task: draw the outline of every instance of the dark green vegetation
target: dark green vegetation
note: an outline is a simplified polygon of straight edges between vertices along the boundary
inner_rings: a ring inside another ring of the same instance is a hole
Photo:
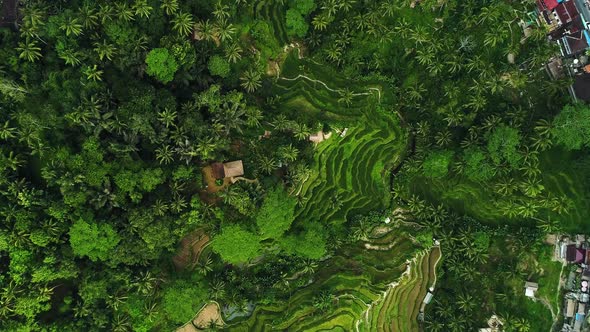
[[[555,289],[560,271],[541,242],[547,232],[588,230],[590,108],[584,105],[568,105],[564,82],[548,82],[540,67],[553,52],[540,28],[523,42],[517,22],[531,7],[516,1],[454,1],[424,0],[412,9],[412,1],[364,0],[207,1],[203,0],[63,1],[24,0],[18,32],[0,29],[0,331],[170,331],[188,321],[208,299],[221,303],[229,330],[246,331],[280,330],[471,331],[484,326],[491,313],[502,315],[511,331],[546,330],[551,326],[550,308],[560,304]],[[243,160],[244,177],[202,183],[202,169],[213,162]],[[213,239],[208,246],[198,241],[198,257],[183,257],[186,267],[177,269],[170,263],[182,238],[205,233]],[[419,306],[434,277],[432,238],[441,239],[442,254],[433,304],[427,306],[423,322],[418,319]],[[526,300],[522,287],[526,279],[538,281],[547,304]],[[308,141],[311,134],[326,140],[316,144]],[[507,54],[515,54],[516,63],[508,63]]]

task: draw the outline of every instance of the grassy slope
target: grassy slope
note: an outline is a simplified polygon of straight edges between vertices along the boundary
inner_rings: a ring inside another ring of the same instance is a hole
[[[492,189],[486,184],[476,183],[460,177],[455,177],[432,180],[418,177],[411,185],[411,190],[434,204],[442,203],[457,211],[470,215],[484,222],[499,225],[510,221],[516,224],[521,224],[526,221],[519,219],[509,219],[503,216],[493,203],[494,199]],[[552,219],[559,220],[567,232],[582,232],[590,228],[590,193],[584,184],[581,173],[572,168],[572,164],[575,159],[575,155],[559,149],[553,149],[542,154],[540,158],[542,171],[541,175],[546,192],[550,192],[556,196],[565,195],[573,201],[573,207],[567,214],[561,215],[551,212]],[[541,211],[539,218],[546,218],[547,211]]]

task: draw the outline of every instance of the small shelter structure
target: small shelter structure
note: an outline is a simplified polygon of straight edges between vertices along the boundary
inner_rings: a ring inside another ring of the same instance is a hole
[[[216,179],[220,179],[238,177],[244,175],[244,171],[243,164],[242,160],[238,160],[230,162],[222,163],[213,163],[211,166],[213,175]]]
[[[575,306],[576,302],[572,299],[568,299],[567,301],[566,308],[565,316],[568,318],[573,318],[575,313]]]
[[[538,284],[533,282],[526,282],[525,285],[525,295],[528,297],[533,298],[535,297],[535,293],[538,289]]]
[[[423,301],[425,305],[426,304],[429,304],[432,300],[434,295],[429,290],[426,295]]]

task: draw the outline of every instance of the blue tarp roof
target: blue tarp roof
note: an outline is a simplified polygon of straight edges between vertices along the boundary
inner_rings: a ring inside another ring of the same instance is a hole
[[[577,320],[575,321],[580,321],[584,320],[585,316],[584,314],[578,313],[577,312],[575,319]]]

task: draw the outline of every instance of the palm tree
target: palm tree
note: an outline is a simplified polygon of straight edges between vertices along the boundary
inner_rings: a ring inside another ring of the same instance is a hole
[[[119,2],[115,3],[115,12],[118,19],[127,22],[134,20],[134,12],[126,2]]]
[[[165,111],[158,112],[158,120],[167,128],[168,128],[175,125],[175,121],[177,116],[177,112],[175,110],[171,110],[167,108],[163,110]]]
[[[171,146],[167,145],[163,145],[165,146],[159,148],[155,150],[156,156],[156,160],[158,160],[160,164],[164,164],[166,165],[173,162],[174,160],[174,150],[169,147]]]
[[[88,80],[91,80],[95,82],[98,81],[102,81],[102,77],[103,71],[98,69],[96,64],[91,67],[89,66],[84,68],[83,72],[86,76]]]
[[[219,38],[222,42],[227,41],[231,41],[233,38],[233,34],[235,34],[236,30],[232,23],[229,23],[224,19],[217,22],[219,23],[215,25],[215,28],[219,37]]]
[[[132,326],[128,316],[126,315],[117,314],[114,318],[111,327],[113,332],[127,332],[132,330]]]
[[[286,161],[287,162],[292,162],[296,160],[298,156],[299,152],[299,150],[295,147],[294,147],[290,144],[287,146],[283,146],[279,148],[277,152],[280,158]]]
[[[293,128],[294,137],[299,140],[306,140],[311,135],[311,131],[309,127],[306,124],[302,123],[296,123],[294,127]]]
[[[215,5],[214,9],[213,14],[217,20],[222,20],[226,19],[230,17],[229,6],[228,6],[224,4],[219,0]]]
[[[154,215],[159,216],[164,216],[168,210],[169,208],[168,204],[166,204],[163,200],[159,199],[158,198],[152,207],[152,208]]]
[[[84,28],[92,29],[96,27],[98,24],[99,17],[95,8],[96,7],[92,7],[87,3],[85,3],[80,9],[80,16],[82,24]]]
[[[438,146],[443,147],[448,146],[452,141],[452,136],[451,132],[447,129],[438,132],[435,136],[435,141]]]
[[[352,100],[354,96],[353,92],[347,88],[344,89],[339,91],[339,96],[340,96],[338,100],[339,103],[343,103],[347,105],[348,106],[350,106],[352,102]]]
[[[225,283],[222,281],[217,281],[210,285],[210,294],[211,298],[216,299],[220,299],[224,297],[225,295]]]
[[[199,274],[206,275],[210,272],[214,271],[212,267],[213,261],[209,254],[205,258],[200,258],[196,266],[197,271]]]
[[[553,129],[554,127],[552,122],[545,119],[541,119],[536,122],[534,129],[537,134],[542,137],[552,138],[553,134]]]
[[[522,191],[526,196],[531,197],[533,198],[538,196],[539,194],[543,192],[544,188],[545,187],[541,184],[541,180],[540,180],[536,178],[529,178],[522,182],[520,186]]]
[[[457,304],[460,309],[461,309],[466,313],[468,313],[472,311],[475,307],[476,303],[473,297],[468,293],[463,293],[458,295]]]
[[[10,127],[9,125],[9,121],[7,120],[0,128],[0,139],[5,140],[7,140],[11,138],[14,138],[16,133],[16,128]]]
[[[321,14],[319,14],[314,17],[312,21],[312,24],[315,30],[321,31],[325,30],[330,23],[331,19],[329,15]]]
[[[214,41],[217,37],[218,35],[216,27],[207,20],[208,21],[200,21],[195,24],[194,29],[194,34],[196,39],[198,40],[202,39],[208,41]]]
[[[539,207],[538,206],[535,202],[528,200],[530,201],[521,201],[516,210],[518,214],[522,217],[526,218],[530,218],[534,216],[537,212]]]
[[[555,220],[552,220],[549,215],[546,220],[543,220],[536,218],[539,222],[538,221],[537,228],[538,228],[545,234],[551,234],[558,233],[562,231],[562,228],[559,221]]]
[[[173,26],[172,29],[182,36],[187,36],[192,33],[192,29],[194,24],[193,17],[190,13],[185,13],[181,12],[172,19]]]
[[[197,144],[196,152],[199,154],[202,160],[207,160],[211,158],[213,152],[217,149],[217,145],[212,137],[208,137],[206,138],[200,139]]]
[[[495,192],[496,191],[499,195],[510,196],[516,190],[517,186],[513,178],[504,178],[494,185]]]
[[[259,164],[258,166],[260,171],[264,174],[270,174],[276,169],[277,165],[277,164],[274,158],[264,155],[259,157]]]
[[[242,80],[241,86],[246,89],[247,92],[251,93],[255,91],[259,88],[261,87],[261,80],[262,82],[261,74],[257,71],[253,69],[248,69],[240,78],[241,82]]]
[[[301,270],[303,274],[309,274],[307,275],[313,274],[318,266],[317,262],[313,260],[308,259],[303,262],[303,266],[302,270]]]
[[[225,47],[224,52],[225,52],[225,56],[230,63],[235,63],[239,61],[241,59],[242,55],[242,49],[239,45],[239,44],[234,42],[234,43],[229,44],[231,45]]]
[[[75,66],[80,64],[81,62],[80,58],[83,54],[82,53],[78,51],[74,51],[70,48],[66,48],[61,51],[58,51],[59,58],[60,58],[65,61],[67,65]]]
[[[178,0],[162,0],[162,5],[161,3],[160,8],[164,10],[166,14],[170,16],[176,13],[179,7],[178,4]]]
[[[65,31],[67,36],[73,35],[78,36],[82,33],[82,28],[83,28],[82,24],[80,24],[78,19],[70,16],[69,16],[64,19],[64,21],[59,25],[59,29]]]
[[[343,10],[346,13],[348,13],[353,7],[356,2],[356,0],[339,0],[339,8]]]
[[[136,0],[133,6],[134,11],[135,9],[135,14],[139,16],[145,18],[149,18],[151,12],[153,8],[152,7],[148,5],[147,0]]]
[[[264,118],[262,112],[259,108],[255,107],[248,107],[245,112],[245,116],[246,118],[245,122],[248,127],[259,127],[262,119]]]
[[[116,51],[116,47],[111,44],[110,44],[105,40],[103,40],[102,43],[96,42],[93,43],[94,48],[93,49],[98,55],[100,60],[102,61],[105,57],[109,60],[111,60],[114,55]]]
[[[97,14],[100,19],[101,23],[104,24],[107,22],[112,20],[115,14],[114,12],[114,8],[108,4],[100,4],[99,7]]]
[[[15,49],[20,52],[19,54],[19,58],[26,60],[30,62],[34,62],[42,57],[40,52],[41,48],[37,46],[37,41],[26,38],[25,42],[19,42],[18,47]]]
[[[160,280],[160,279],[152,275],[151,271],[141,271],[137,276],[133,277],[130,284],[131,288],[132,288],[144,296],[151,295],[155,292],[156,286]]]
[[[341,58],[342,54],[342,50],[340,46],[336,44],[332,44],[331,46],[325,49],[327,59],[332,62],[334,62],[338,64],[339,65],[340,64],[342,60]]]

